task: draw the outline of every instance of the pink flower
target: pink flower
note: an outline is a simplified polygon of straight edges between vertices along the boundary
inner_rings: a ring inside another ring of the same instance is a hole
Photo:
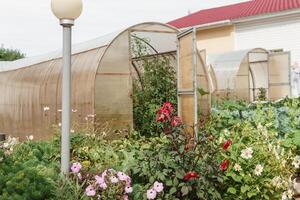
[[[113,183],[118,183],[119,181],[119,179],[117,177],[113,176],[111,178],[110,176],[110,181]]]
[[[119,180],[124,181],[128,180],[127,179],[127,175],[122,172],[117,172],[117,177],[118,175]]]
[[[171,126],[175,127],[181,124],[182,122],[181,118],[177,116],[174,116],[171,122]]]
[[[95,176],[96,182],[96,183],[100,185],[101,184],[105,182],[104,178],[101,177],[97,175]]]
[[[73,163],[71,167],[71,171],[74,173],[79,173],[79,171],[80,171],[82,167],[80,163],[78,162],[74,163]]]
[[[101,174],[103,175],[101,175],[103,179],[107,176],[107,170],[106,170]]]
[[[96,192],[93,186],[90,185],[86,188],[85,193],[87,196],[95,196],[96,194]]]
[[[107,184],[105,182],[100,184],[99,183],[99,187],[105,190],[107,188]]]
[[[131,178],[128,176],[126,176],[126,185],[129,186],[131,185]]]
[[[124,195],[124,200],[128,200],[128,195]]]
[[[156,181],[153,186],[153,189],[158,193],[162,191],[163,191],[164,187],[163,188],[163,183],[158,182]]]
[[[129,186],[126,186],[125,189],[126,194],[127,193],[131,193],[133,190],[133,188]]]
[[[147,199],[155,199],[157,195],[157,193],[154,189],[150,189],[148,190],[147,191]]]

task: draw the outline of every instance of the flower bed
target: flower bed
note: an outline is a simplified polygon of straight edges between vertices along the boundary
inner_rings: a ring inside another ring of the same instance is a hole
[[[27,141],[20,143],[15,139],[11,138],[0,144],[0,200],[31,199],[58,199],[62,200],[77,199],[168,199],[172,200],[191,199],[209,200],[220,199],[261,199],[292,199],[291,177],[300,166],[299,147],[300,120],[299,107],[300,103],[299,99],[286,99],[277,103],[260,103],[248,105],[243,103],[229,102],[217,106],[210,119],[200,128],[198,141],[194,139],[186,130],[185,126],[177,116],[171,103],[165,103],[157,113],[156,122],[163,132],[157,136],[145,137],[134,131],[126,138],[113,141],[107,141],[95,133],[90,134],[74,133],[71,138],[72,158],[69,179],[59,175],[60,150],[60,138],[56,137],[52,141],[42,142],[36,142],[29,136]]]

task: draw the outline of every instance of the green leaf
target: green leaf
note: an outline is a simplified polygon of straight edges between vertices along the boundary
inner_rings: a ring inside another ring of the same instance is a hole
[[[172,186],[173,185],[172,180],[168,180],[166,183],[167,186]]]
[[[229,187],[227,191],[232,194],[236,194],[236,189],[232,187],[230,187],[230,189]]]
[[[241,187],[241,192],[244,193],[246,192],[251,188],[247,185]]]
[[[174,187],[172,187],[169,192],[169,194],[173,194],[178,190]]]
[[[189,190],[187,186],[183,186],[181,189],[182,195],[184,196],[188,194],[189,192]]]

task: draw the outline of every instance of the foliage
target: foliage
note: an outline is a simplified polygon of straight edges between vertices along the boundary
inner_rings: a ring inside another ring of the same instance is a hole
[[[143,135],[138,132],[133,132],[124,138],[111,141],[105,140],[104,133],[99,134],[95,132],[85,131],[72,134],[71,139],[71,163],[79,162],[81,166],[80,176],[74,173],[67,179],[59,175],[60,151],[60,137],[56,136],[53,140],[34,142],[30,136],[28,140],[20,143],[12,137],[0,144],[0,200],[35,199],[78,199],[87,200],[91,198],[84,194],[88,186],[95,184],[95,175],[100,176],[105,170],[113,168],[118,172],[124,172],[131,177],[133,193],[128,194],[128,199],[140,200],[145,199],[202,199],[280,199],[284,195],[288,196],[292,194],[288,189],[290,176],[295,172],[295,167],[300,170],[299,146],[299,135],[300,99],[284,99],[276,102],[257,102],[250,105],[244,102],[226,101],[217,105],[214,109],[211,116],[198,133],[199,139],[195,141],[193,135],[177,116],[173,106],[167,102],[158,112],[154,111],[154,123],[158,124],[160,131],[154,136],[150,137]],[[98,194],[107,199],[113,199],[125,197],[124,190],[124,184],[111,190],[107,190],[108,195],[97,189]],[[245,159],[245,149],[251,154],[251,158]]]
[[[228,139],[232,143],[229,148],[221,153],[220,160],[228,160],[229,163],[224,173],[223,194],[223,200],[240,199],[281,199],[283,193],[289,188],[290,182],[290,176],[295,173],[293,163],[295,147],[286,149],[283,145],[283,139],[277,139],[277,132],[273,131],[268,131],[267,127],[257,124],[255,128],[251,123],[245,122],[235,127],[230,131],[226,130],[222,131],[221,137],[218,141],[220,146],[222,144]]]
[[[0,50],[0,61],[12,61],[26,57],[25,56],[25,54],[21,53],[19,50],[7,49],[3,47],[1,47]]]
[[[214,156],[217,150],[210,139],[209,135],[204,133],[199,141],[194,141],[190,134],[185,131],[186,130],[179,118],[172,113],[172,104],[166,103],[158,113],[157,120],[161,122],[164,130],[164,134],[160,140],[153,138],[151,142],[142,146],[135,156],[136,161],[132,167],[133,172],[132,174],[134,185],[134,199],[146,199],[146,194],[143,192],[152,185],[155,181],[159,181],[163,183],[165,187],[163,193],[156,199],[168,199],[172,200],[179,199],[222,199],[217,190],[220,178],[218,178],[219,166]]]
[[[53,154],[51,144],[46,142],[34,143],[29,141],[16,145],[14,137],[1,145],[0,152],[0,157],[2,158],[2,162],[0,162],[0,199],[7,200],[31,200],[50,199],[54,196],[52,192],[55,187],[55,181],[57,174],[58,163],[52,162],[49,156]]]
[[[137,79],[133,81],[133,104],[134,126],[141,134],[146,136],[157,135],[161,132],[161,126],[155,122],[156,112],[163,103],[168,101],[172,103],[173,105],[177,105],[176,94],[177,96],[176,83],[176,73],[174,68],[171,64],[169,58],[166,56],[153,56],[148,46],[143,43],[146,39],[134,39],[133,46],[132,48],[134,56],[139,59],[139,63],[143,68],[141,71],[141,80]]]

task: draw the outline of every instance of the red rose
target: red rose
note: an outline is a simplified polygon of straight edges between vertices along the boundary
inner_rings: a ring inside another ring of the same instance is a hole
[[[220,168],[223,172],[224,171],[226,170],[228,166],[230,161],[226,159],[227,160],[225,160],[221,163]]]
[[[182,122],[181,118],[177,116],[174,116],[171,122],[171,126],[175,127],[181,124]]]
[[[224,143],[223,148],[225,150],[227,150],[231,144],[231,140],[229,139]]]
[[[196,179],[200,177],[200,175],[196,172],[195,172],[191,171],[193,172],[189,172],[184,176],[183,180],[185,181],[189,181],[191,179]]]

